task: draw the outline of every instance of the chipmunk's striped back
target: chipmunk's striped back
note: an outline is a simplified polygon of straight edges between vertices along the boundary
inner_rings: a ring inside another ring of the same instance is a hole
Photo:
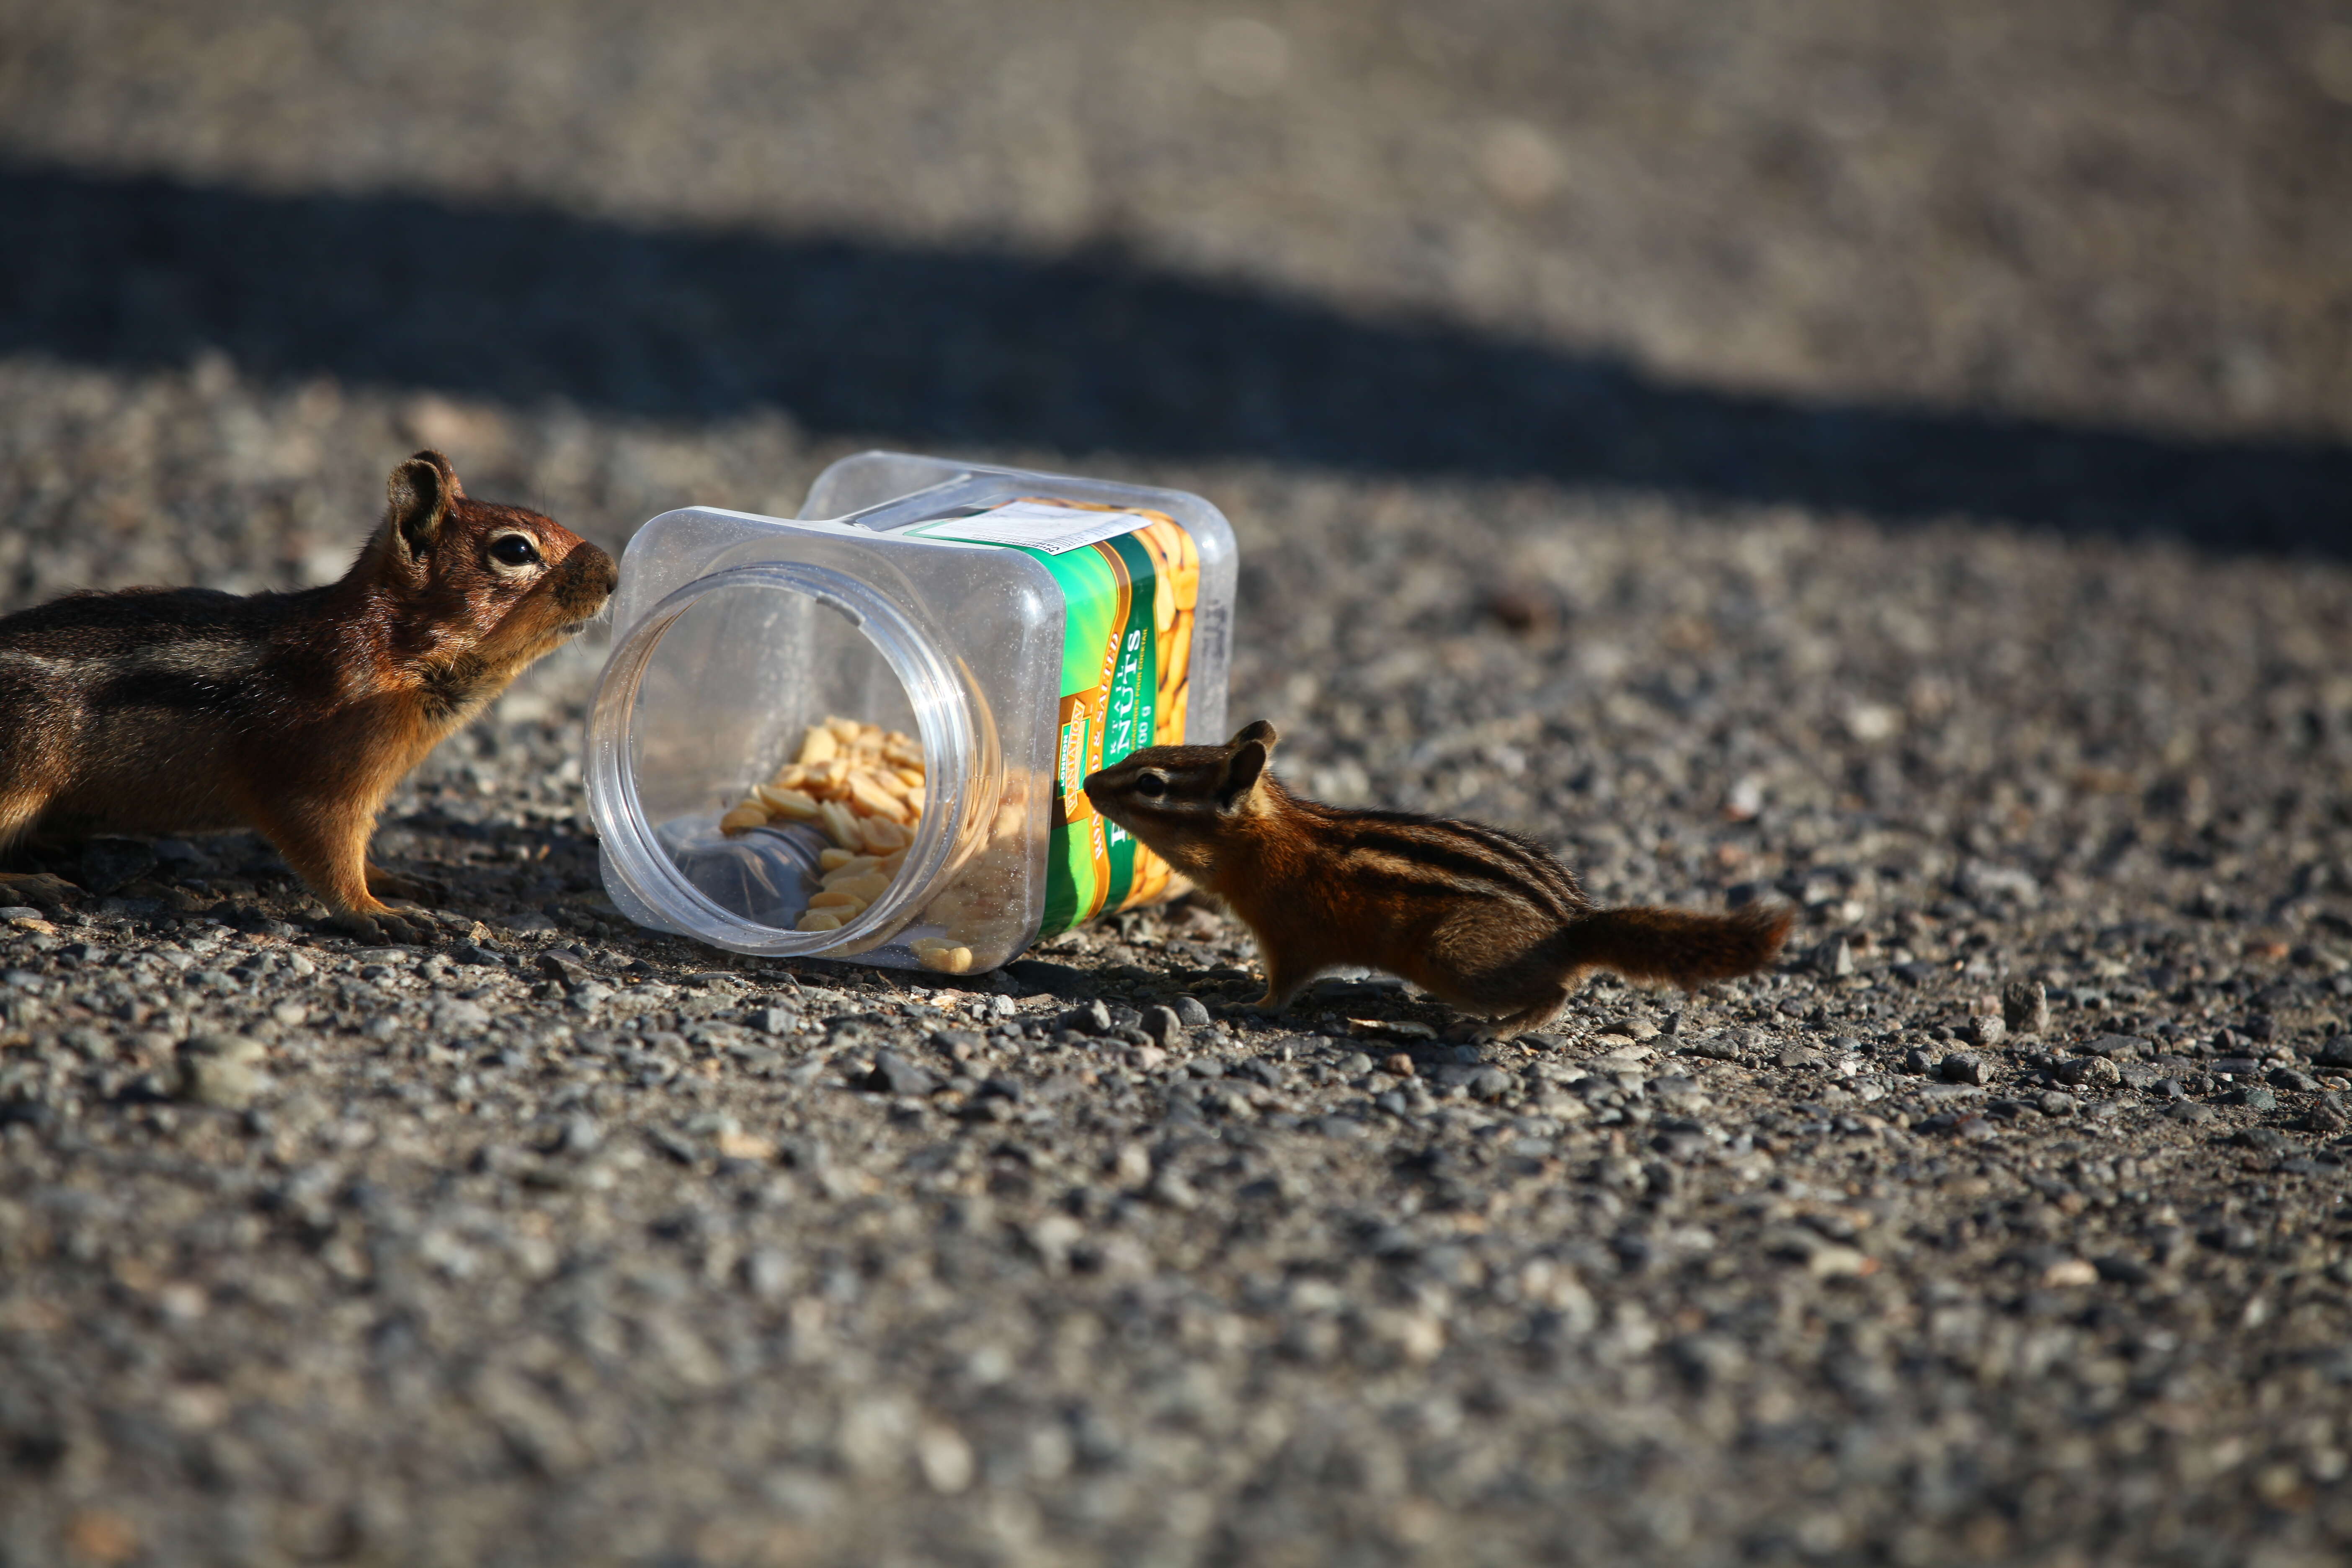
[[[1528,1029],[1552,1016],[1589,968],[1692,985],[1749,973],[1772,962],[1793,917],[1787,910],[1755,906],[1726,916],[1646,907],[1598,909],[1559,860],[1527,838],[1485,825],[1409,814],[1341,808],[1297,797],[1265,770],[1277,735],[1263,720],[1242,730],[1223,747],[1148,748],[1087,780],[1094,805],[1227,904],[1255,933],[1269,976],[1264,1005],[1281,1006],[1320,971],[1347,964],[1384,968],[1471,1012],[1504,1016],[1502,1028]]]
[[[1519,904],[1533,917],[1554,922],[1570,921],[1593,907],[1571,872],[1541,847],[1514,834],[1481,824],[1406,813],[1339,808],[1294,796],[1276,781],[1269,782],[1304,828],[1320,834],[1338,870],[1402,897],[1475,896]]]

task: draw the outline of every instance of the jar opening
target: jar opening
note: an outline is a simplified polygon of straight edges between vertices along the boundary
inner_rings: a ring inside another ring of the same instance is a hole
[[[656,904],[698,909],[710,937],[747,952],[850,955],[922,937],[908,928],[911,900],[938,870],[961,792],[965,715],[943,668],[894,609],[849,579],[813,567],[742,567],[698,581],[658,605],[617,647],[598,706],[621,705],[614,744],[597,758],[600,826],[634,843],[639,876],[662,884]]]

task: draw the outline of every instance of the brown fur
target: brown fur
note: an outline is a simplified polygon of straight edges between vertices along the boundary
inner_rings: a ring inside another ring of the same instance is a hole
[[[1297,797],[1265,771],[1277,734],[1261,720],[1220,746],[1148,748],[1086,780],[1094,806],[1224,902],[1255,936],[1268,978],[1261,1006],[1280,1009],[1319,973],[1339,966],[1372,966],[1401,975],[1465,1012],[1500,1019],[1496,1028],[1509,1034],[1541,1026],[1592,968],[1689,986],[1754,972],[1774,960],[1794,916],[1785,908],[1753,907],[1724,916],[1650,907],[1597,908],[1570,872],[1538,845],[1486,826],[1402,814],[1343,809]]]
[[[75,595],[0,619],[0,850],[25,837],[197,831],[248,826],[261,833],[334,910],[362,934],[415,939],[420,932],[380,901],[417,889],[365,860],[375,816],[394,787],[435,746],[603,608],[617,580],[612,557],[541,514],[469,500],[446,459],[425,450],[393,470],[385,518],[342,581],[308,591],[240,597],[206,590],[147,588]],[[531,560],[503,562],[493,552],[520,552],[509,535],[521,535]]]

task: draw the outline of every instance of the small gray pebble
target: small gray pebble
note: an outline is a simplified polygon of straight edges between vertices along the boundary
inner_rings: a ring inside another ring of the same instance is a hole
[[[2110,1283],[2136,1286],[2147,1283],[2151,1277],[2150,1271],[2143,1262],[2126,1257],[2109,1255],[2095,1259],[2094,1265],[2101,1279]]]
[[[2150,1042],[2144,1037],[2104,1033],[2078,1048],[2084,1052],[2117,1060],[2129,1060],[2142,1058],[2151,1054]]]
[[[564,1120],[552,1141],[552,1151],[577,1155],[583,1155],[592,1152],[601,1144],[604,1135],[602,1127],[594,1119],[583,1113],[574,1113]]]
[[[1470,1074],[1464,1086],[1473,1097],[1484,1100],[1494,1100],[1501,1098],[1514,1087],[1515,1081],[1511,1074],[1492,1066],[1479,1068]]]
[[[1171,1006],[1152,1006],[1142,1014],[1139,1027],[1155,1043],[1166,1048],[1181,1045],[1184,1037],[1184,1026],[1179,1013]]]
[[[1189,1028],[1207,1027],[1211,1023],[1212,1018],[1205,1005],[1196,997],[1187,994],[1175,998],[1173,1009],[1180,1023]]]
[[[2021,981],[2011,984],[2005,990],[2002,998],[2002,1019],[2008,1030],[2019,1034],[2039,1034],[2049,1028],[2049,1011],[2045,988],[2039,981]]]
[[[2081,1088],[2112,1087],[2121,1082],[2121,1071],[2113,1061],[2102,1057],[2077,1057],[2063,1062],[2056,1070],[2060,1081],[2071,1087]]]
[[[588,978],[588,970],[575,960],[553,952],[542,952],[534,960],[535,967],[542,973],[567,984],[579,984]]]
[[[1989,1083],[1992,1076],[1990,1067],[1983,1058],[1965,1053],[1952,1053],[1945,1058],[1940,1065],[1941,1075],[1947,1082],[1964,1084],[1981,1085]]]
[[[956,1059],[966,1059],[986,1047],[987,1038],[982,1033],[972,1030],[943,1030],[934,1032],[929,1038],[933,1048]]]
[[[1063,1013],[1056,1021],[1058,1026],[1095,1037],[1108,1035],[1114,1026],[1111,1010],[1099,998]]]
[[[182,1064],[179,1097],[189,1102],[226,1110],[245,1110],[258,1096],[266,1081],[260,1073],[246,1062],[219,1057],[197,1055],[187,1058]]]
[[[864,1087],[898,1095],[928,1095],[937,1090],[941,1081],[935,1074],[892,1051],[885,1050],[876,1053],[873,1071]]]

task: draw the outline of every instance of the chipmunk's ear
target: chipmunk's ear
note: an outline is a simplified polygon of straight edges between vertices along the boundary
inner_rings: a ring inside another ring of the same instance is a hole
[[[420,557],[431,548],[452,504],[464,499],[464,491],[447,458],[436,450],[421,451],[394,469],[387,484],[387,530],[409,558]]]
[[[1262,719],[1252,722],[1235,733],[1228,743],[1229,747],[1235,748],[1253,741],[1259,742],[1269,754],[1278,742],[1278,734],[1270,721]]]
[[[1224,773],[1216,790],[1220,810],[1231,811],[1255,789],[1264,773],[1269,758],[1269,740],[1254,737],[1240,740],[1227,760]],[[1254,731],[1264,727],[1271,737],[1271,727],[1261,722],[1249,728]]]

